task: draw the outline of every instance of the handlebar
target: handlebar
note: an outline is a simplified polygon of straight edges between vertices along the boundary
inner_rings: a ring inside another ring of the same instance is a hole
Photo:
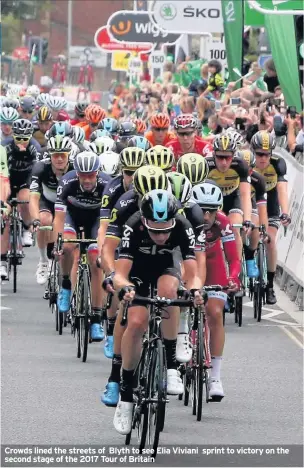
[[[18,199],[14,198],[13,198],[9,200],[8,201],[7,203],[13,207],[18,205],[22,205],[29,204],[29,201],[19,201]]]

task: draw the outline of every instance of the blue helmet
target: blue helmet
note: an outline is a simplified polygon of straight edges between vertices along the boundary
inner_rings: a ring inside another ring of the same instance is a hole
[[[165,222],[170,220],[174,218],[178,211],[178,203],[175,197],[170,193],[166,190],[156,189],[149,192],[143,197],[140,210],[142,215],[145,219],[150,220],[156,222]]]
[[[57,135],[66,136],[73,138],[74,133],[72,125],[69,122],[65,121],[61,121],[59,122],[55,122],[52,126],[49,131],[49,137],[53,137]]]
[[[112,138],[112,136],[110,132],[104,129],[98,129],[91,133],[90,137],[90,141],[93,142],[98,138],[101,137],[107,137]]]
[[[110,134],[115,135],[118,133],[119,125],[118,121],[114,118],[104,118],[98,125],[98,129],[105,130],[109,132]]]
[[[148,139],[142,136],[133,136],[128,142],[128,146],[136,147],[144,150],[145,151],[149,150],[151,147],[152,146]]]

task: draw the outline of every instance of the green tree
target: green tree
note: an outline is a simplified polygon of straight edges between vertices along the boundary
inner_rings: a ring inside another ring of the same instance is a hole
[[[2,51],[7,54],[11,54],[12,51],[21,44],[21,36],[20,19],[15,17],[11,13],[5,16],[2,16]]]

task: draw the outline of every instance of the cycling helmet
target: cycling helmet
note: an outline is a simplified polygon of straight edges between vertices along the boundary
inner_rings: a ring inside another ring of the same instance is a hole
[[[137,147],[142,149],[145,151],[149,150],[151,147],[151,143],[145,137],[141,136],[133,136],[128,142],[128,146],[133,147]]]
[[[215,136],[215,138],[213,142],[213,148],[215,153],[219,151],[222,152],[234,152],[237,150],[237,146],[234,135],[232,132],[225,132]]]
[[[40,108],[37,114],[37,118],[39,122],[44,122],[48,121],[48,122],[53,120],[53,117],[51,111],[48,107],[44,105],[45,106],[40,107]]]
[[[124,149],[123,149],[121,153],[120,154],[120,162],[122,169],[131,170],[136,170],[144,164],[145,156],[145,152],[143,149],[135,147],[128,147]]]
[[[35,99],[39,96],[40,92],[40,90],[38,86],[36,85],[30,85],[32,86],[28,86],[27,91],[27,95],[29,95],[35,98]]]
[[[161,145],[157,145],[147,151],[146,154],[146,164],[151,165],[157,166],[166,171],[171,169],[173,165],[174,161],[174,155],[171,149],[165,147]]]
[[[89,123],[98,124],[101,120],[105,118],[106,114],[106,111],[96,104],[90,104],[86,109],[85,111],[85,115],[86,119]]]
[[[223,205],[223,195],[221,190],[217,184],[211,180],[206,179],[204,182],[197,185],[193,187],[192,194],[192,200],[196,202],[199,206],[203,208],[218,209]]]
[[[27,96],[20,98],[20,102],[19,100],[21,110],[25,112],[33,112],[35,108],[35,99],[31,96]]]
[[[136,126],[134,122],[130,121],[125,121],[121,123],[119,129],[118,134],[121,139],[128,138],[132,137],[132,136],[136,135]]]
[[[69,122],[65,121],[63,122],[55,122],[52,126],[49,131],[49,137],[55,136],[58,135],[73,137],[73,128],[71,124]]]
[[[39,107],[43,105],[47,105],[48,107],[49,99],[51,96],[47,93],[41,93],[37,98],[36,103]]]
[[[73,129],[73,141],[76,143],[83,143],[85,139],[85,133],[82,127],[76,126],[74,126]]]
[[[20,104],[18,99],[12,98],[5,98],[2,104],[2,107],[8,107],[13,108],[17,110],[19,109]]]
[[[80,150],[76,144],[72,143],[72,147],[71,151],[69,155],[69,161],[73,162],[75,158],[80,152]]]
[[[69,115],[66,111],[62,109],[62,110],[59,111],[57,117],[57,121],[66,121],[70,120],[70,116]]]
[[[251,148],[255,151],[267,151],[271,152],[275,147],[276,145],[276,141],[274,136],[270,133],[266,131],[258,131],[258,132],[254,134],[250,142],[251,146]]]
[[[18,97],[19,96],[19,92],[21,88],[21,86],[19,85],[9,85],[9,89],[7,91],[7,97],[14,98]]]
[[[79,173],[89,173],[98,171],[100,167],[100,161],[99,156],[94,153],[91,151],[83,151],[85,152],[78,153],[74,160],[74,169]]]
[[[77,102],[74,109],[75,111],[75,115],[79,117],[85,117],[85,111],[86,109],[89,105],[89,103],[85,102]]]
[[[161,113],[157,113],[151,116],[150,123],[151,127],[165,129],[169,129],[170,123],[170,119],[168,114],[160,112]]]
[[[103,153],[107,151],[115,151],[116,147],[115,141],[110,138],[106,137],[100,137],[96,139],[95,138],[94,142],[90,142],[88,146],[88,151],[92,151],[97,154],[99,154]]]
[[[197,127],[197,118],[195,117],[191,114],[181,114],[175,118],[173,123],[174,127],[176,130],[181,129],[185,129],[189,128],[195,130]]]
[[[237,151],[235,155],[235,157],[241,158],[242,159],[247,163],[249,167],[254,168],[256,164],[256,158],[254,154],[251,150],[243,150],[241,151]]]
[[[67,106],[67,102],[64,97],[59,96],[55,96],[49,95],[48,102],[47,100],[47,105],[54,111],[58,111],[66,108]]]
[[[133,180],[134,189],[135,189],[137,193],[143,196],[146,193],[152,190],[157,189],[168,190],[169,183],[165,173],[161,168],[155,166],[151,166],[142,166],[135,172]]]
[[[24,119],[16,119],[12,125],[13,135],[20,136],[32,136],[34,129],[33,125],[30,120]]]
[[[145,194],[141,202],[140,211],[142,215],[146,220],[150,220],[156,222],[165,222],[170,220],[174,218],[178,211],[178,204],[176,198],[170,193],[167,190],[155,189]]]
[[[209,170],[208,165],[205,159],[202,155],[195,153],[189,153],[184,155],[178,160],[177,165],[177,172],[184,174],[190,181],[193,186],[203,181],[208,176]]]
[[[19,118],[19,114],[17,110],[11,107],[4,107],[0,108],[0,119],[1,123],[6,124],[10,124]]]
[[[141,119],[135,119],[134,122],[136,126],[136,131],[138,135],[144,135],[144,134],[147,130],[147,126],[145,122]]]
[[[98,127],[98,129],[105,130],[111,134],[111,135],[115,135],[118,133],[119,125],[118,121],[114,118],[104,118],[99,122]]]
[[[183,205],[187,203],[191,197],[192,193],[192,186],[188,178],[183,174],[175,172],[169,172],[166,174],[171,187],[172,193],[181,204]]]
[[[229,133],[231,138],[233,139],[237,147],[238,147],[242,146],[246,144],[245,138],[239,132],[233,128],[228,128],[225,133]]]
[[[52,88],[53,84],[53,80],[48,76],[42,76],[40,79],[40,87],[45,88]]]
[[[119,161],[120,159],[119,154],[112,151],[107,151],[99,155],[100,163],[100,170],[113,177],[114,176],[119,172]]]
[[[105,130],[98,129],[93,132],[92,132],[90,136],[90,140],[91,142],[96,140],[96,138],[103,137],[108,137],[112,139],[112,137],[110,133],[106,130]]]
[[[47,143],[47,149],[51,154],[54,153],[61,153],[59,152],[66,153],[70,153],[72,149],[72,142],[70,138],[66,136],[59,135],[55,135],[57,136],[50,137]]]

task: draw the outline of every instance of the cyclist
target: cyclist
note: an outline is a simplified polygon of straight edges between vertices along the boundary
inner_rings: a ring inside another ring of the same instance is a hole
[[[119,154],[112,151],[107,151],[103,153],[102,152],[99,156],[100,162],[100,170],[113,178],[117,176],[120,172],[120,168],[119,166],[120,160],[120,156]]]
[[[75,114],[75,118],[71,120],[71,124],[74,126],[75,125],[83,126],[87,125],[86,117],[85,116],[85,111],[89,104],[86,102],[77,102],[74,109]]]
[[[29,86],[28,87],[26,93],[29,96],[31,96],[36,100],[40,93],[39,87],[36,85],[31,85]]]
[[[89,140],[90,142],[94,142],[97,138],[104,137],[108,137],[106,138],[113,140],[114,142],[114,139],[111,134],[106,130],[98,129],[91,133]]]
[[[250,146],[256,157],[256,171],[265,177],[267,196],[268,228],[269,237],[274,241],[267,244],[267,275],[266,300],[267,304],[275,304],[277,301],[273,286],[273,282],[276,269],[277,257],[277,252],[275,240],[280,223],[286,227],[290,224],[291,219],[288,213],[287,172],[287,168],[285,160],[279,155],[273,152],[275,145],[275,137],[267,131],[259,131],[251,138]]]
[[[46,132],[52,127],[53,123],[53,117],[50,109],[46,106],[42,106],[38,111],[37,116],[37,122],[38,128],[33,134],[35,139],[37,140],[41,147],[42,152],[46,151],[47,141],[45,137]]]
[[[59,232],[64,233],[70,238],[77,238],[77,233],[80,227],[85,227],[85,238],[97,239],[97,233],[99,225],[99,220],[100,202],[106,185],[111,178],[105,174],[98,172],[100,164],[98,156],[94,153],[85,151],[76,156],[74,162],[74,171],[71,171],[61,178],[58,186],[55,207],[54,234],[56,239]],[[104,337],[101,321],[101,290],[100,286],[102,279],[102,274],[101,270],[97,268],[96,263],[98,253],[97,243],[89,245],[88,256],[91,271],[92,285],[92,302],[91,339],[94,341],[101,341]],[[58,303],[59,312],[64,313],[69,311],[72,287],[70,275],[73,263],[73,252],[75,248],[75,244],[65,244],[63,248],[64,254],[61,261],[62,281],[62,285],[59,292]]]
[[[247,276],[251,278],[257,277],[260,274],[255,260],[255,252],[257,248],[260,237],[258,227],[263,224],[268,230],[267,201],[266,185],[264,177],[255,170],[256,159],[254,153],[249,150],[237,151],[236,156],[246,161],[249,167],[249,173],[251,180],[252,221],[255,227],[253,229],[250,236],[250,245],[244,243],[243,246],[246,263]]]
[[[218,284],[224,286],[229,285],[231,293],[237,291],[240,286],[239,276],[241,269],[241,263],[238,256],[237,246],[233,232],[230,226],[230,219],[220,210],[224,202],[221,190],[214,181],[207,179],[201,184],[196,185],[193,189],[192,199],[202,208],[205,223],[204,228],[206,239],[206,256],[207,270],[206,285]],[[224,396],[220,373],[225,337],[223,322],[223,312],[227,296],[226,292],[208,292],[208,300],[206,308],[206,312],[208,316],[208,323],[210,330],[210,340],[211,362],[212,366],[209,383],[209,394],[213,401],[220,401]],[[227,274],[226,266],[227,262],[229,271]]]
[[[183,155],[187,153],[197,153],[203,156],[206,156],[212,153],[212,147],[209,142],[205,141],[196,134],[197,124],[197,118],[190,114],[182,114],[174,119],[174,126],[176,133],[176,138],[168,142],[165,146],[169,147],[173,151],[176,161]]]
[[[39,226],[49,226],[53,224],[57,189],[59,179],[67,172],[73,170],[73,165],[69,160],[69,156],[72,148],[71,139],[68,137],[58,135],[50,138],[47,144],[47,149],[50,155],[50,159],[45,159],[36,163],[33,168],[30,189],[30,203],[29,207],[33,226],[35,229]],[[54,243],[54,239],[51,233],[41,231],[37,233],[37,243],[40,256],[36,274],[37,283],[41,285],[47,281],[48,275],[48,261],[51,257]]]
[[[21,98],[20,98],[18,111],[20,115],[21,118],[27,119],[31,121],[33,118],[35,111],[35,106],[36,102],[34,97],[30,96],[26,96]]]
[[[151,147],[150,141],[145,138],[145,137],[136,135],[138,136],[136,136],[132,137],[128,142],[128,146],[132,146],[140,148],[144,150],[145,151],[149,150]]]
[[[157,167],[149,166],[142,166],[135,172],[133,181],[134,185],[134,189],[130,189],[120,197],[113,208],[104,243],[101,252],[102,266],[106,277],[104,282],[104,286],[108,292],[114,293],[113,284],[113,277],[115,270],[115,253],[120,244],[123,232],[123,227],[131,215],[138,211],[140,201],[144,195],[152,189],[156,188],[166,190],[168,187],[168,180],[163,170]],[[116,314],[119,304],[116,293],[112,301],[111,307],[108,311],[108,331],[109,347],[104,349],[106,357],[112,358],[112,367],[110,376],[102,397],[102,402],[108,406],[116,406],[119,396],[119,388],[121,364],[121,341],[124,330],[120,325],[120,319],[116,319]],[[114,333],[114,346],[113,343],[113,331]]]
[[[90,104],[85,110],[85,116],[87,123],[83,128],[85,132],[86,138],[86,140],[89,140],[89,138],[92,132],[96,130],[98,125],[101,120],[105,118],[106,114],[105,110],[101,108],[102,107],[96,104]]]
[[[49,95],[47,99],[46,105],[51,109],[54,121],[58,120],[58,115],[60,111],[65,109],[67,106],[67,101],[62,97]]]
[[[117,146],[114,140],[113,140],[109,137],[99,137],[94,140],[94,141],[89,143],[85,143],[85,147],[87,147],[87,150],[92,151],[97,154],[99,155],[107,151],[116,151]]]
[[[84,147],[85,141],[85,133],[82,127],[78,126],[73,126],[73,135],[72,139],[74,143],[78,148],[80,152],[84,151],[85,149],[85,145]]]
[[[98,125],[98,129],[105,130],[110,133],[110,134],[113,138],[117,136],[119,128],[119,124],[117,120],[113,118],[109,117],[102,119]]]
[[[138,118],[133,120],[136,126],[136,131],[139,136],[144,136],[146,131],[147,131],[147,126],[144,120]]]
[[[19,119],[19,114],[17,110],[12,107],[2,107],[0,110],[1,133],[1,139],[3,139],[12,135],[12,126],[14,121],[18,119]]]
[[[12,127],[13,131],[13,136],[5,139],[2,144],[6,148],[10,178],[11,194],[12,198],[18,197],[18,201],[29,201],[29,190],[31,178],[31,173],[34,163],[39,160],[39,154],[32,138],[33,132],[33,125],[29,120],[23,119],[19,119],[14,122]],[[32,245],[32,235],[29,230],[30,218],[29,208],[27,204],[20,205],[20,209],[24,228],[23,237],[23,243],[26,248]]]
[[[150,123],[151,130],[145,133],[145,137],[149,140],[152,146],[158,145],[162,145],[164,146],[168,143],[175,138],[174,133],[169,131],[170,123],[170,116],[166,113],[161,112],[155,114],[151,116]]]
[[[135,290],[139,295],[148,297],[150,284],[157,286],[157,294],[161,297],[176,298],[181,278],[180,263],[176,259],[175,251],[179,248],[183,259],[184,279],[187,289],[192,290],[195,295],[195,304],[202,304],[202,298],[199,292],[202,283],[197,274],[197,266],[195,258],[195,236],[191,225],[184,216],[177,214],[178,204],[174,196],[163,190],[153,190],[143,197],[140,210],[132,216],[124,226],[122,241],[114,275],[114,285],[120,300],[130,301],[134,298]],[[133,378],[135,369],[140,357],[140,347],[143,335],[148,325],[148,313],[145,307],[131,304],[129,309],[128,322],[122,339],[122,381],[120,391],[120,398],[114,416],[114,427],[120,434],[128,434],[131,430],[133,407]],[[162,323],[167,366],[167,393],[177,395],[183,393],[183,385],[177,370],[176,351],[176,342],[178,323],[178,308],[170,307],[165,309],[166,319]]]
[[[172,150],[161,145],[156,145],[150,149],[146,153],[146,164],[156,166],[162,168],[166,172],[171,170],[173,166],[174,162],[174,156]]]
[[[190,181],[193,186],[197,184],[202,182],[208,176],[209,168],[205,158],[199,154],[194,153],[190,153],[182,156],[178,161],[176,169],[178,173],[184,174]]]
[[[122,121],[120,125],[117,137],[116,136],[117,150],[120,153],[124,148],[128,146],[128,143],[130,139],[134,136],[136,136],[136,125],[131,121]]]
[[[0,190],[1,208],[6,211],[2,211],[2,216],[5,220],[9,212],[9,206],[7,203],[10,193],[9,173],[8,166],[6,149],[0,144]],[[2,279],[7,279],[8,274],[7,269],[7,256],[8,242],[9,228],[7,224],[7,228],[2,232],[1,228],[1,254],[0,277]]]
[[[216,136],[213,143],[214,155],[206,158],[209,168],[209,173],[208,178],[214,181],[220,188],[223,194],[223,212],[229,217],[231,224],[242,224],[246,233],[251,227],[251,213],[252,209],[251,200],[251,188],[248,164],[240,158],[234,157],[237,149],[237,145],[234,133],[225,132]],[[239,258],[242,259],[242,249],[243,244],[239,228],[232,227],[239,249]]]

